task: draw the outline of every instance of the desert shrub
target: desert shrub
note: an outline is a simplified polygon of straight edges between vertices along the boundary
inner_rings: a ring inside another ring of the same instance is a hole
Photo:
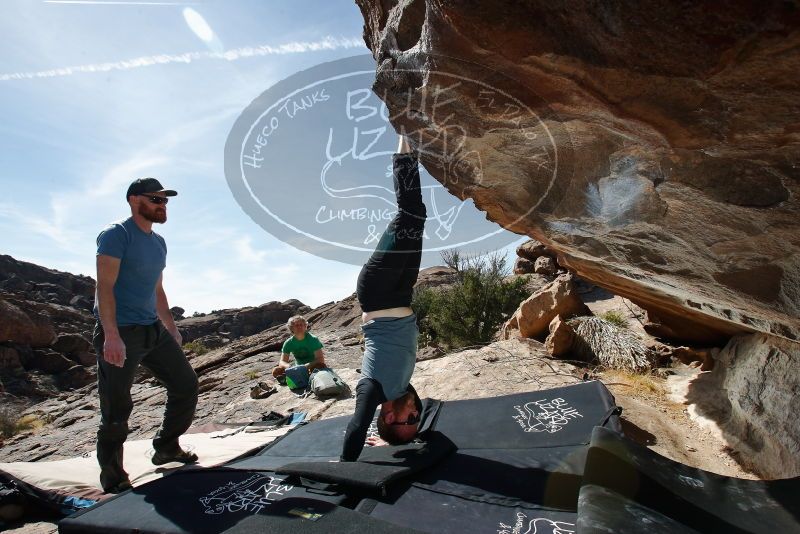
[[[183,349],[188,352],[190,351],[196,353],[194,354],[201,355],[206,353],[210,350],[200,341],[192,341],[184,344]]]
[[[0,408],[0,436],[7,438],[11,437],[20,432],[40,427],[44,424],[39,418],[34,415],[27,415],[22,417],[18,417],[18,410],[10,407]]]
[[[628,324],[627,320],[621,312],[614,310],[609,310],[599,315],[599,317],[612,324],[618,327],[623,328],[627,328]]]
[[[422,288],[416,291],[412,304],[420,325],[420,343],[433,342],[452,348],[457,348],[490,342],[501,325],[516,309],[521,301],[528,296],[524,279],[505,280],[509,273],[505,258],[497,253],[464,259],[456,250],[442,255],[445,263],[457,271],[456,281],[449,286],[437,288]]]

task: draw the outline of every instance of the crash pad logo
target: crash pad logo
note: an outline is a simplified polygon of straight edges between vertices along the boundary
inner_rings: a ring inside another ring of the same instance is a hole
[[[396,210],[391,157],[397,146],[397,133],[392,124],[419,124],[414,131],[404,131],[425,161],[436,161],[439,180],[457,187],[460,179],[479,189],[486,175],[485,159],[514,148],[492,137],[494,130],[477,133],[456,122],[460,114],[473,114],[495,121],[506,136],[511,134],[526,146],[526,176],[542,197],[523,217],[527,217],[547,197],[558,195],[561,188],[553,186],[559,161],[552,130],[558,122],[541,119],[529,106],[507,91],[511,86],[529,102],[535,101],[531,90],[495,71],[471,64],[468,71],[476,73],[474,80],[440,70],[417,71],[397,69],[398,76],[425,77],[425,85],[408,94],[404,105],[394,103],[390,108],[372,89],[376,76],[375,61],[369,54],[325,63],[299,72],[267,89],[241,113],[225,142],[225,176],[236,201],[255,222],[283,242],[318,256],[359,265],[370,255]],[[428,212],[423,245],[423,261],[437,259],[442,251],[454,248],[490,253],[519,238],[487,219],[469,200],[462,200],[450,193],[421,167],[423,198]],[[465,107],[464,94],[474,95],[471,105]]]
[[[198,500],[204,508],[204,513],[216,515],[226,513],[246,512],[256,514],[293,489],[292,485],[283,484],[283,479],[263,474],[255,474],[240,482],[231,482],[212,491],[207,495]]]
[[[551,400],[541,400],[529,402],[521,406],[517,405],[513,406],[517,413],[513,418],[525,432],[543,432],[554,433],[559,431],[572,420],[584,416],[572,407],[562,398],[555,398]]]
[[[497,534],[575,534],[575,524],[561,521],[554,521],[550,519],[538,517],[539,518],[530,517],[523,512],[518,512],[513,526],[500,522],[498,526]]]

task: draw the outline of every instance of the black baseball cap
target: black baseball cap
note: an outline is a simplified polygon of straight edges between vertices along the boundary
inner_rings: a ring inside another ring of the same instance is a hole
[[[137,195],[160,192],[169,197],[179,194],[174,190],[166,190],[157,179],[150,177],[145,178],[140,178],[131,183],[126,194],[126,200],[133,195]]]

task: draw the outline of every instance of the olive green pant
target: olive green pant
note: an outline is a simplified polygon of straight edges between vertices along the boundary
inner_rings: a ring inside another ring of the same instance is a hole
[[[155,451],[170,452],[179,449],[178,438],[190,427],[197,403],[198,383],[196,374],[187,360],[181,348],[161,322],[150,325],[119,326],[119,331],[126,348],[126,358],[122,367],[113,366],[103,359],[104,333],[99,321],[94,328],[93,344],[98,357],[98,390],[100,403],[101,419],[97,437],[97,458],[101,468],[100,483],[105,490],[129,478],[123,467],[123,446],[128,434],[128,420],[133,409],[131,389],[137,369],[140,364],[148,369],[167,390],[167,399],[163,422],[153,441]]]

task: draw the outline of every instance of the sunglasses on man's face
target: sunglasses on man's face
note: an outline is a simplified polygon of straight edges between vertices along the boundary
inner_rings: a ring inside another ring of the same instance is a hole
[[[395,426],[413,425],[417,424],[420,420],[420,415],[418,414],[411,414],[405,422],[396,422],[389,424]]]
[[[144,197],[151,203],[159,205],[168,203],[169,199],[165,197],[143,194],[138,195]]]

